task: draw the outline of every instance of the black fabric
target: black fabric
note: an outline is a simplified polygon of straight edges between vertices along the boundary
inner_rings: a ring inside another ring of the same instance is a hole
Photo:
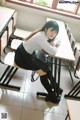
[[[50,80],[52,88],[55,88],[55,84],[56,86],[56,90],[58,87],[58,83],[55,83],[55,79],[52,74],[51,71],[48,71],[47,74],[47,78]]]
[[[34,71],[39,70],[41,69],[46,72],[50,69],[48,65],[37,59],[32,55],[26,52],[23,46],[23,44],[20,44],[20,45],[15,52],[15,63],[22,68],[29,70],[36,70]]]
[[[40,68],[45,71],[49,71],[51,67],[51,63],[52,63],[51,57],[48,56],[48,54],[44,54],[44,53],[38,50],[33,51],[33,55],[32,53],[33,58],[34,59],[32,59],[34,63],[37,63]]]
[[[34,71],[42,69],[43,71],[47,72],[49,69],[48,65],[44,63],[32,55],[26,52],[23,46],[23,44],[21,44],[17,49],[15,52],[15,63],[22,68],[29,70],[34,70]]]
[[[56,86],[56,92],[59,92],[59,94],[62,94],[63,90],[62,88],[58,88],[58,83],[55,83],[55,78],[52,76],[51,71],[48,71],[47,74],[43,76],[40,76],[40,80],[42,84],[47,91],[48,93],[52,93],[54,88],[55,89],[55,86]],[[54,99],[54,94],[52,98]],[[52,78],[51,77],[52,77]],[[52,80],[51,80],[52,79]],[[46,99],[47,99],[47,98]]]
[[[42,84],[48,93],[52,92],[52,88],[47,78],[47,75],[43,75],[45,76],[40,76],[40,80]]]
[[[47,78],[50,80],[51,86],[54,90],[55,88],[57,92],[58,90],[59,94],[62,94],[63,90],[63,89],[59,87],[57,82],[55,82],[55,79],[52,74],[51,71],[48,71],[47,74]]]
[[[55,88],[55,84],[58,89],[58,85],[59,84],[55,83],[55,79],[51,73],[50,69],[48,72],[47,70],[47,74],[43,76],[40,76],[40,80],[42,84],[47,91],[49,93],[53,91],[51,90]]]
[[[36,65],[38,64],[35,64],[32,60],[32,55],[26,52],[23,46],[23,44],[21,44],[17,49],[15,52],[15,63],[22,68],[26,69],[27,70],[39,70],[40,68]]]

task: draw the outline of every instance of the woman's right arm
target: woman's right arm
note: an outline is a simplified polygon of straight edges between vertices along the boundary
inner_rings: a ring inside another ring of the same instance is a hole
[[[44,51],[51,55],[55,55],[57,51],[57,47],[54,45],[55,46],[51,45],[49,44],[51,43],[47,42],[48,41],[44,39],[42,40],[37,41],[40,43],[37,43],[41,46]]]

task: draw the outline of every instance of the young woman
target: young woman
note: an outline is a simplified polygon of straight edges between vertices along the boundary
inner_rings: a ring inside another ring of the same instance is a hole
[[[57,50],[57,43],[59,42],[56,38],[57,35],[59,31],[59,27],[57,23],[58,22],[53,21],[49,21],[45,23],[43,27],[38,30],[34,32],[26,38],[25,39],[23,43],[19,46],[15,52],[15,63],[22,68],[23,68],[27,70],[32,70],[36,72],[40,75],[40,80],[42,84],[48,93],[47,97],[46,95],[46,101],[48,97],[48,101],[49,100],[53,102],[58,102],[54,97],[53,90],[54,92],[54,77],[51,74],[51,72],[49,68],[45,69],[40,65],[42,64],[38,65],[40,64],[34,62],[33,57],[32,55],[33,51],[38,50],[42,50],[49,54],[50,55],[55,55]],[[61,94],[63,90],[60,87],[59,90],[60,94]],[[51,83],[51,79],[50,81],[51,75],[53,79],[53,83]],[[56,82],[56,87],[58,90],[58,86]],[[52,41],[54,42],[49,42]]]

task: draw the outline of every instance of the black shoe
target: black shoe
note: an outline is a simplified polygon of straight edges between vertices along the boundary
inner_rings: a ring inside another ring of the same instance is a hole
[[[61,95],[63,91],[63,89],[61,88],[59,88],[59,92],[57,88],[56,92],[60,94],[58,95]]]
[[[59,94],[62,94],[63,90],[62,88],[59,88]]]
[[[45,99],[45,101],[49,101],[53,103],[59,103],[60,101],[60,97],[57,97],[55,93],[53,92],[50,93],[49,92]]]

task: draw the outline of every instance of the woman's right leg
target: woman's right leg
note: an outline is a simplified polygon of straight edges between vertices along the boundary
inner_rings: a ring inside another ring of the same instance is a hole
[[[40,76],[40,79],[41,83],[49,94],[50,93],[52,92],[52,88],[47,77],[47,75],[42,75],[44,76]]]
[[[50,81],[51,85],[54,90],[56,84],[56,90],[59,90],[59,94],[62,94],[63,90],[63,89],[59,87],[57,81],[55,84],[55,79],[52,74],[51,71],[48,71],[47,73],[47,77]]]
[[[48,81],[47,75],[48,74],[41,76],[40,75],[40,80],[42,84],[48,93],[46,96],[45,100],[48,101],[50,101],[54,103],[59,103],[60,99],[58,98],[57,97],[54,91],[52,91],[52,87],[49,80]]]

